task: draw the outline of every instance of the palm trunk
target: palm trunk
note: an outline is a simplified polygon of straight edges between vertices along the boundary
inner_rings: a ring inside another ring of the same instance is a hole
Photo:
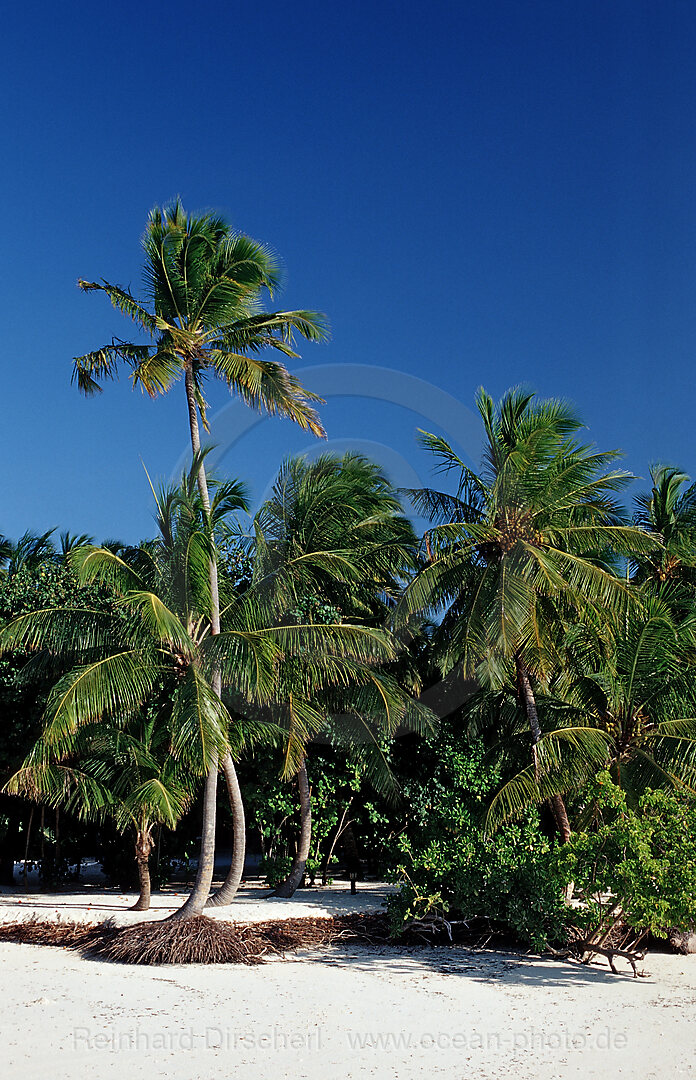
[[[521,656],[516,654],[516,663],[518,691],[524,705],[532,737],[532,751],[535,773],[538,779],[537,746],[542,736],[535,699],[528,672]],[[564,802],[561,796],[557,794],[551,797],[549,805],[555,819],[562,843],[566,843],[571,838],[571,831]]]
[[[311,804],[310,791],[305,759],[303,757],[297,777],[300,799],[301,825],[298,849],[290,872],[286,879],[277,887],[272,895],[277,897],[288,898],[292,897],[299,886],[305,872],[306,862],[310,852],[312,826],[311,815]]]
[[[24,855],[23,880],[25,891],[28,887],[28,873],[27,866],[30,843],[32,826],[35,810],[35,806],[32,804],[27,828]]]
[[[137,911],[149,911],[151,898],[151,884],[149,868],[149,858],[152,848],[152,840],[148,829],[139,829],[136,834],[135,849],[135,856],[138,868],[139,884],[139,897],[136,903],[130,910]]]
[[[222,768],[225,776],[233,819],[233,849],[230,867],[223,885],[207,902],[207,906],[223,906],[231,903],[237,893],[243,874],[245,857],[246,837],[245,814],[241,791],[236,770],[230,753],[228,752],[222,762]]]
[[[210,892],[214,873],[216,817],[217,780],[218,766],[217,755],[214,755],[206,777],[204,792],[201,845],[196,878],[193,890],[183,906],[170,917],[176,919],[186,918],[202,914]],[[195,456],[200,452],[201,446],[192,366],[188,363],[185,373],[185,380],[192,450]],[[211,635],[220,634],[220,610],[217,565],[213,556],[209,564],[211,599]],[[211,509],[204,462],[200,461],[197,480],[202,502],[206,513]],[[221,696],[221,676],[217,671],[212,678],[212,690]]]
[[[555,794],[549,801],[555,819],[558,827],[562,844],[568,842],[571,838],[571,829],[564,801],[561,795]]]

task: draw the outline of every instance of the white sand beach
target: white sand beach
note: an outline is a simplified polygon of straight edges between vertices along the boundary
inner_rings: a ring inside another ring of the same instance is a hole
[[[101,922],[110,918],[120,926],[165,918],[182,905],[187,895],[186,891],[169,890],[152,894],[150,911],[136,912],[128,910],[137,900],[137,893],[124,893],[95,886],[57,893],[24,892],[20,889],[0,889],[0,923],[35,916],[42,919],[59,919],[86,922]],[[351,895],[348,883],[342,882],[320,888],[299,890],[291,900],[272,897],[268,885],[248,885],[240,889],[232,906],[206,909],[206,915],[239,922],[249,922],[283,918],[316,917],[347,914],[353,912],[381,910],[383,899],[393,888],[387,884],[360,883],[356,895]]]
[[[187,1080],[276,1080],[280,1077],[340,1080],[368,1076],[406,1080],[417,1077],[550,1079],[571,1077],[655,1080],[692,1075],[696,1059],[696,958],[654,953],[645,958],[645,977],[613,976],[603,962],[590,967],[494,951],[476,952],[462,948],[367,948],[347,942],[325,951],[297,954],[256,967],[196,966],[131,967],[87,959],[61,948],[0,944],[3,1005],[0,1023],[0,1061],[5,1076],[65,1080],[92,1074],[101,1080],[160,1077]],[[262,900],[263,889],[245,889],[232,907],[212,914],[242,921],[379,908],[385,887],[363,885],[353,898],[343,883],[325,890],[303,891],[295,901]],[[134,897],[96,890],[90,893],[0,896],[0,919],[29,917],[132,921],[144,916],[123,910]],[[165,915],[181,897],[158,894],[150,919]]]

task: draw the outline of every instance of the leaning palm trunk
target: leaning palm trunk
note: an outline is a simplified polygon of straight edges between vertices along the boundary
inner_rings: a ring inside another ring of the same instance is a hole
[[[240,885],[244,869],[246,838],[245,816],[243,800],[236,770],[230,753],[228,752],[221,763],[225,776],[233,819],[233,849],[230,867],[223,885],[207,902],[207,906],[223,906],[229,904],[234,898]]]
[[[521,656],[516,654],[516,664],[518,687],[525,709],[532,737],[532,751],[535,775],[538,769],[537,746],[542,737],[534,695],[528,673]],[[548,802],[558,828],[562,843],[566,843],[571,838],[571,831],[564,802],[561,796],[556,793]]]
[[[153,846],[149,829],[137,829],[135,845],[135,856],[138,868],[139,884],[139,896],[136,904],[132,906],[131,911],[149,911],[151,898],[151,884],[149,868],[149,857]]]
[[[202,913],[209,896],[213,878],[215,853],[217,784],[218,763],[217,754],[213,754],[206,778],[204,792],[201,844],[196,879],[193,890],[183,906],[171,917],[175,919],[193,917]],[[192,363],[186,365],[185,378],[191,441],[194,458],[199,457],[198,474],[197,478],[200,495],[206,513],[210,512],[210,501],[204,462],[199,458],[201,447]],[[210,623],[211,635],[220,634],[220,610],[217,566],[214,556],[210,556],[209,569],[211,600]],[[214,672],[212,680],[213,691],[220,697],[222,688],[220,672]]]
[[[300,796],[301,826],[298,847],[289,876],[275,889],[273,896],[288,898],[292,897],[299,886],[305,872],[306,864],[310,851],[312,827],[310,791],[305,758],[303,758],[297,774],[298,787]]]

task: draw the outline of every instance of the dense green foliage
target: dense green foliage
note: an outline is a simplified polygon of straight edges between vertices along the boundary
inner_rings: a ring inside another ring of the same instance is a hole
[[[448,724],[422,755],[421,768],[408,788],[409,815],[407,831],[398,839],[396,878],[403,885],[398,895],[390,904],[390,916],[395,932],[416,920],[443,917],[471,921],[484,920],[491,930],[505,932],[540,948],[549,940],[557,941],[563,937],[565,909],[560,879],[553,871],[551,856],[555,846],[541,828],[538,813],[530,810],[521,822],[503,826],[494,836],[486,836],[483,827],[486,805],[497,785],[496,772],[486,765],[480,744],[462,748],[456,727]]]
[[[628,805],[626,795],[611,779],[608,773],[603,773],[587,788],[594,815],[592,827],[578,834],[558,852],[556,864],[563,881],[573,881],[580,904],[572,921],[593,933],[608,931],[618,919],[635,930],[664,936],[669,928],[688,929],[696,920],[696,801],[692,795],[672,790],[652,789],[642,795],[635,810]]]

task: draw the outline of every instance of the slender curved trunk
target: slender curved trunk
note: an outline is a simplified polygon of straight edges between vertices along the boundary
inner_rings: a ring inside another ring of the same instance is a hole
[[[149,829],[145,828],[137,830],[135,845],[135,856],[138,868],[139,884],[139,897],[136,903],[130,910],[137,911],[149,911],[151,898],[151,885],[149,867],[149,858],[153,845]]]
[[[28,824],[27,827],[24,854],[23,877],[23,883],[26,891],[28,888],[28,871],[27,866],[30,843],[32,825],[34,816],[35,807],[32,803]]]
[[[517,675],[518,691],[526,712],[532,737],[532,751],[535,773],[538,777],[537,745],[542,736],[535,699],[528,672],[520,655],[516,654],[515,658]],[[551,797],[549,805],[555,819],[562,843],[566,843],[571,837],[571,831],[564,801],[558,794]]]
[[[561,842],[566,844],[571,838],[571,829],[564,801],[561,795],[557,795],[552,796],[549,802],[560,833]]]
[[[207,902],[207,906],[223,906],[229,904],[234,898],[238,890],[243,875],[246,846],[246,830],[244,806],[237,773],[230,753],[228,752],[222,762],[222,769],[225,776],[233,819],[233,849],[230,867],[223,885]]]
[[[306,862],[310,852],[311,836],[312,831],[310,791],[305,759],[303,757],[297,776],[300,799],[301,825],[298,849],[288,876],[275,890],[272,895],[277,897],[288,898],[292,897],[299,886],[305,872]]]
[[[200,852],[196,880],[192,891],[183,906],[169,918],[176,919],[186,918],[202,914],[210,892],[214,872],[218,760],[214,754],[205,782],[203,808],[203,819]],[[194,455],[200,452],[201,446],[192,366],[188,363],[185,373],[185,384],[188,408],[191,443]],[[212,557],[209,564],[211,599],[211,635],[220,634],[220,610],[217,565]],[[207,513],[211,509],[204,462],[200,461],[197,479],[201,499]],[[216,694],[221,695],[221,677],[218,671],[212,678],[212,688]]]

